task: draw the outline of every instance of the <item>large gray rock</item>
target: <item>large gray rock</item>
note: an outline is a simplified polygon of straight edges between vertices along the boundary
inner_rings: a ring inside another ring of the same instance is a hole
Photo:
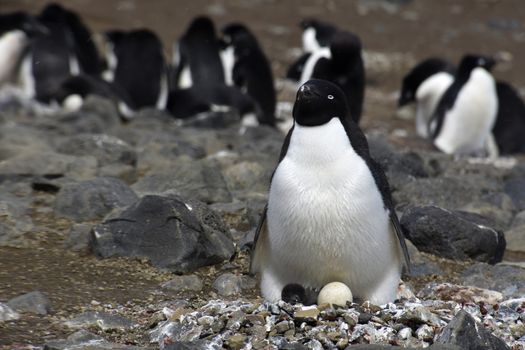
[[[503,234],[487,226],[486,220],[479,215],[468,213],[448,210],[434,206],[412,207],[401,217],[401,224],[408,239],[420,250],[451,259],[460,260],[472,259],[493,264],[501,261],[505,248],[505,238]]]
[[[507,194],[511,197],[518,211],[522,211],[525,210],[525,176],[520,178],[515,178],[507,180],[504,185],[504,189]]]
[[[501,292],[505,298],[512,298],[523,297],[525,294],[525,268],[503,264],[498,264],[494,266],[483,263],[478,263],[463,271],[461,278],[462,284],[474,286],[487,289],[495,290]]]
[[[54,208],[57,215],[69,218],[78,221],[84,221],[96,219],[102,217],[114,209],[127,206],[135,202],[138,198],[131,188],[120,179],[100,177],[95,179],[76,183],[68,184],[61,188],[57,195]]]
[[[21,295],[12,299],[7,302],[7,305],[14,310],[20,313],[31,313],[41,315],[47,315],[51,308],[51,304],[47,296],[41,292],[36,291]]]
[[[222,175],[216,164],[206,161],[194,161],[181,159],[168,170],[153,173],[136,182],[132,187],[136,192],[142,195],[149,194],[161,194],[166,193],[175,194],[187,198],[195,198],[205,203],[226,202],[230,202],[232,198]]]
[[[134,149],[128,144],[122,140],[116,137],[104,134],[82,134],[68,137],[57,145],[57,151],[63,154],[78,156],[93,156],[97,158],[99,167],[117,163],[134,166],[137,160],[137,155]]]
[[[234,246],[229,233],[218,215],[199,202],[192,200],[185,201],[175,196],[166,197],[149,195],[101,224],[94,227],[91,246],[94,252],[101,257],[121,256],[144,257],[149,258],[154,266],[181,273],[192,271],[199,267],[219,263],[231,257],[234,252]]]
[[[482,324],[477,324],[473,317],[467,312],[461,309],[452,320],[442,331],[436,338],[436,343],[443,344],[449,344],[456,345],[465,350],[510,350],[503,340],[496,337],[486,330],[484,328]]]
[[[4,183],[0,187],[0,246],[12,246],[17,247],[26,246],[27,242],[24,238],[25,233],[32,231],[34,227],[31,217],[31,189],[26,183],[14,183],[9,181]]]
[[[480,199],[472,202],[460,209],[464,211],[478,214],[486,218],[490,222],[492,227],[498,230],[504,231],[509,227],[516,212],[516,208],[510,196],[501,191],[497,193],[490,193],[481,197]]]
[[[515,217],[509,230],[505,232],[505,236],[507,243],[507,251],[517,254],[521,256],[525,256],[525,211],[522,211]]]

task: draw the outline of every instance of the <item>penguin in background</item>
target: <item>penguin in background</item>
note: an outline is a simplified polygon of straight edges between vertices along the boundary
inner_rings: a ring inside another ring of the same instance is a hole
[[[400,225],[394,209],[387,180],[381,168],[370,156],[366,139],[360,129],[348,116],[349,112],[344,92],[335,84],[322,80],[310,80],[299,88],[293,111],[294,124],[285,139],[278,164],[272,176],[268,202],[257,228],[251,264],[251,272],[260,274],[261,291],[264,298],[273,302],[279,300],[284,287],[295,283],[305,288],[318,289],[333,281],[339,281],[350,287],[355,297],[378,305],[390,302],[395,299],[404,259],[408,268],[409,259]]]
[[[119,104],[119,110],[124,116],[131,118],[136,110],[146,107],[154,107],[161,110],[166,108],[169,92],[167,70],[161,41],[155,33],[146,29],[139,29],[126,32],[118,30],[110,31],[105,33],[108,62],[109,72],[104,73],[104,78],[123,91],[129,98],[129,104],[122,100]]]
[[[44,35],[48,33],[47,28],[32,16],[24,12],[19,11],[0,15],[0,86],[9,83],[16,83],[19,67],[23,56],[32,39],[40,35]]]
[[[498,110],[498,98],[496,88],[496,83],[490,71],[496,61],[483,55],[464,55],[460,63],[453,82],[445,92],[439,102],[430,120],[429,129],[434,145],[444,153],[470,155],[488,155],[493,157],[498,155],[497,147],[491,131],[495,124]]]
[[[273,126],[275,125],[276,93],[270,64],[259,44],[255,36],[243,25],[235,23],[229,25],[222,29],[222,38],[224,45],[221,56],[224,65],[226,81],[228,85],[234,85],[238,87],[255,101],[258,107],[257,116],[258,123]]]
[[[49,4],[42,11],[37,19],[48,28],[48,34],[40,36],[32,42],[30,49],[22,64],[21,73],[22,84],[27,95],[45,103],[52,103],[54,94],[59,88],[61,83],[70,76],[83,73],[92,74],[100,74],[102,64],[97,50],[92,40],[90,31],[83,23],[77,14],[57,4]]]
[[[442,96],[454,81],[454,76],[456,69],[453,64],[445,60],[438,58],[428,58],[416,65],[403,79],[400,96],[398,102],[398,107],[404,106],[412,102],[416,102],[416,133],[423,138],[429,138],[428,128],[429,122]]]
[[[194,87],[192,86],[203,87],[211,85],[221,85],[225,84],[224,72],[219,52],[221,48],[219,38],[217,37],[214,25],[210,18],[201,15],[193,20],[186,31],[176,44],[174,48],[173,61],[173,66],[175,67],[173,81],[175,87],[180,89]]]
[[[299,57],[297,61],[292,64],[289,68],[286,75],[287,78],[298,82],[301,78],[301,75],[307,61],[311,54],[323,48],[329,47],[333,36],[337,33],[338,28],[328,23],[313,19],[306,19],[300,22],[300,26],[302,29],[302,41],[303,55]]]
[[[426,138],[430,136],[428,130],[429,121],[437,105],[444,93],[454,80],[456,69],[453,64],[440,58],[428,58],[416,65],[404,78],[398,103],[400,108],[412,102],[416,102],[416,131],[419,136]],[[525,153],[525,143],[522,138],[525,133],[525,104],[517,91],[508,83],[501,81],[496,81],[496,88],[498,103],[498,110],[495,124],[492,130],[500,155],[506,155],[518,153]]]

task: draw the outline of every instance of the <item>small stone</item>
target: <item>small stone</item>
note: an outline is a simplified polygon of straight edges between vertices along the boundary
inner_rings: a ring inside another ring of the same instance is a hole
[[[197,319],[197,323],[200,325],[207,326],[211,326],[214,322],[215,320],[213,316],[203,316]]]
[[[294,317],[297,321],[302,322],[307,322],[307,323],[316,321],[320,313],[320,311],[315,307],[304,307],[295,312]]]
[[[266,321],[264,316],[260,314],[250,314],[252,315],[247,315],[246,318],[252,325],[264,325]]]
[[[21,313],[31,313],[41,315],[47,315],[50,310],[50,302],[46,295],[39,291],[35,291],[14,298],[8,301],[6,304],[14,310]]]
[[[477,304],[481,302],[492,305],[499,303],[503,300],[503,295],[499,292],[491,290],[479,288],[471,286],[464,286],[447,283],[441,284],[430,284],[426,286],[418,293],[418,297],[426,299],[447,300],[451,300],[461,304],[472,303]]]
[[[203,282],[198,276],[194,275],[183,275],[181,276],[177,276],[169,281],[166,282],[161,285],[162,288],[165,289],[177,292],[186,292],[191,291],[198,292],[202,290],[203,286]]]
[[[0,303],[0,322],[10,321],[12,320],[16,320],[20,318],[20,315],[6,304],[2,303]]]
[[[278,323],[275,326],[276,331],[280,334],[282,334],[290,329],[290,325],[289,325],[288,321],[282,321]]]
[[[424,324],[416,330],[416,337],[421,340],[427,341],[431,341],[432,340],[434,335],[434,331],[432,327],[428,325]]]
[[[328,304],[340,306],[345,307],[348,302],[352,303],[353,299],[352,293],[349,287],[343,283],[339,282],[332,282],[327,284],[323,287],[319,293],[317,301],[318,301],[318,304],[328,303]]]
[[[406,328],[402,328],[399,332],[398,330],[398,335],[399,339],[406,340],[412,337],[412,329],[408,327],[404,327]]]
[[[336,346],[339,349],[345,349],[348,345],[349,343],[348,338],[344,337],[346,338],[342,338],[337,341]]]
[[[247,337],[241,334],[235,334],[226,340],[225,344],[231,349],[237,350],[241,349],[244,345],[246,338]]]
[[[116,315],[112,315],[107,313],[101,312],[87,311],[65,322],[64,325],[70,328],[81,328],[94,326],[99,328],[104,331],[117,330],[129,330],[136,327],[136,323],[130,320]]]
[[[225,296],[229,296],[236,295],[241,293],[241,280],[240,276],[235,275],[231,273],[226,273],[219,276],[213,283],[213,287],[220,295]]]

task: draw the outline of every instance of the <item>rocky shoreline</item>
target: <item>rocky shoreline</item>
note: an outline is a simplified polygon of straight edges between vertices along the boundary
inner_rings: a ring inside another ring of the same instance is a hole
[[[273,128],[257,127],[240,134],[237,116],[223,113],[201,116],[181,123],[155,110],[143,110],[133,121],[123,124],[111,102],[91,97],[79,112],[47,111],[34,104],[3,93],[1,100],[0,131],[0,278],[10,282],[0,287],[0,347],[8,349],[137,349],[141,348],[184,349],[253,349],[342,349],[359,344],[377,344],[360,349],[380,349],[395,346],[441,349],[523,349],[525,345],[525,269],[522,262],[525,255],[525,163],[519,158],[485,162],[474,159],[457,159],[429,150],[403,147],[388,141],[390,136],[379,130],[367,130],[372,155],[385,167],[399,215],[408,238],[414,266],[396,303],[381,306],[356,304],[334,309],[322,304],[316,308],[266,303],[258,296],[257,280],[248,275],[249,251],[256,223],[266,200],[269,177],[277,161],[284,135]],[[25,273],[22,267],[32,263],[43,266]]]

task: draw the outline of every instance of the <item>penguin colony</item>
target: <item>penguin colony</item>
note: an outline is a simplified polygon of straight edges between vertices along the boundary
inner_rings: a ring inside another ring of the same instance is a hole
[[[252,255],[251,272],[260,275],[262,297],[272,301],[283,300],[294,303],[312,304],[320,301],[341,305],[352,299],[381,304],[394,301],[403,266],[410,269],[410,260],[385,174],[370,155],[366,138],[358,125],[362,117],[365,94],[365,70],[360,39],[356,34],[314,19],[301,21],[303,53],[289,68],[285,77],[297,85],[292,125],[286,136],[277,165],[270,181],[268,201],[256,231]],[[76,13],[56,4],[49,4],[36,17],[22,12],[0,14],[0,87],[8,84],[18,86],[24,96],[55,107],[76,111],[88,95],[98,95],[114,101],[124,122],[132,119],[138,110],[148,107],[166,111],[178,119],[191,118],[205,112],[232,110],[241,117],[241,131],[251,126],[264,125],[276,128],[276,93],[270,63],[254,34],[242,23],[231,23],[218,32],[210,18],[202,16],[195,18],[173,46],[171,63],[166,60],[162,43],[156,34],[146,29],[128,31],[116,30],[105,32],[101,44],[96,46],[93,34]],[[490,71],[496,62],[489,56],[466,54],[457,66],[440,58],[429,58],[416,65],[403,79],[398,107],[416,103],[416,133],[443,152],[456,155],[495,156],[525,152],[525,105],[513,86],[494,79]]]

